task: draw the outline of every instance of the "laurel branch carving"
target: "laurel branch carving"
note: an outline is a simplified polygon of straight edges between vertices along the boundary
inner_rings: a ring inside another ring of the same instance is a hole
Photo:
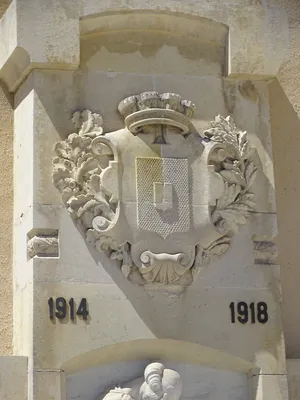
[[[255,198],[255,194],[250,192],[257,173],[257,168],[251,158],[254,149],[250,145],[247,139],[247,132],[238,130],[232,118],[229,116],[225,118],[219,115],[211,123],[211,128],[205,131],[204,134],[207,139],[222,145],[224,149],[222,158],[216,166],[216,170],[223,178],[225,185],[225,189],[223,194],[217,201],[216,205],[211,211],[212,220],[218,230],[225,235],[235,233],[238,231],[240,225],[247,223],[250,219],[256,205]]]

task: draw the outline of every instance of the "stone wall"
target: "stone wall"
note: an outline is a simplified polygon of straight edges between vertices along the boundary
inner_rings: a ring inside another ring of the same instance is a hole
[[[278,227],[278,236],[277,240],[279,254],[278,261],[281,267],[283,298],[283,316],[287,354],[287,358],[300,358],[300,342],[299,338],[300,324],[300,314],[296,307],[300,300],[300,293],[298,283],[300,279],[299,259],[300,227],[299,199],[300,191],[299,165],[300,159],[300,61],[299,57],[300,47],[300,9],[298,1],[289,0],[274,0],[270,2],[275,7],[281,7],[285,10],[289,26],[289,57],[281,66],[276,80],[272,81],[269,85],[273,148],[277,205]]]
[[[0,355],[10,355],[12,352],[12,317],[13,307],[12,284],[12,258],[13,210],[13,95],[9,93],[4,84],[0,84],[0,118],[1,122],[0,127],[0,214],[0,278],[1,285],[0,296],[1,311],[0,334],[1,338],[0,345]],[[10,2],[9,0],[1,0],[0,5],[0,15],[2,16],[6,10]]]

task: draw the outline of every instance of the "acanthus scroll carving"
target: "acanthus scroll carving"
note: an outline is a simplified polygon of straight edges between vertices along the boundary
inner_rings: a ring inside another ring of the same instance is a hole
[[[126,99],[119,104],[119,111],[125,119],[126,129],[104,134],[101,127],[103,121],[99,115],[88,111],[75,113],[73,118],[78,133],[72,133],[66,140],[56,144],[53,177],[54,184],[62,194],[62,199],[75,221],[85,233],[87,242],[93,245],[100,252],[105,252],[113,260],[120,262],[122,271],[129,280],[139,284],[172,285],[189,286],[203,267],[228,251],[233,236],[243,224],[249,221],[256,205],[252,187],[257,170],[252,158],[252,149],[245,133],[239,130],[231,117],[217,116],[205,132],[196,132],[190,120],[195,108],[193,104],[172,93],[159,94],[155,92],[147,92]]]

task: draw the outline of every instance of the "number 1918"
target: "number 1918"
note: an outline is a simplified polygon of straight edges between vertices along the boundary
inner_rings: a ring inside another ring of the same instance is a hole
[[[231,323],[236,323],[236,320],[243,324],[250,322],[253,324],[257,322],[263,324],[265,324],[268,320],[268,305],[264,302],[260,302],[256,303],[252,302],[248,305],[246,302],[242,301],[237,303],[233,302],[230,303]]]

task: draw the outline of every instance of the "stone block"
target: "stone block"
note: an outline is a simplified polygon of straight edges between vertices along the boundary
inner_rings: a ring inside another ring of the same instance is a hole
[[[23,357],[13,356],[9,357],[1,356],[0,359],[0,393],[1,399],[6,400],[26,400],[27,398],[27,357]]]
[[[65,389],[65,376],[64,372],[60,371],[38,370],[34,370],[32,376],[32,386],[30,389],[30,394],[31,398],[39,400],[63,400],[67,399]]]
[[[266,400],[270,399],[279,400],[288,400],[288,394],[287,377],[285,374],[281,375],[265,375],[262,374],[258,375],[254,375],[249,378],[249,384],[250,392],[252,392],[252,396],[251,399],[256,400]]]
[[[298,359],[287,359],[287,375],[288,385],[289,399],[292,400],[298,400],[300,397],[300,360]]]
[[[29,74],[35,68],[40,68],[49,69],[53,68],[62,69],[76,69],[79,64],[79,29],[78,16],[70,9],[66,8],[61,4],[56,2],[55,6],[39,0],[29,0],[26,4],[22,1],[14,0],[2,18],[0,25],[1,42],[0,59],[1,76],[6,83],[10,91],[15,91],[20,84]]]
[[[120,343],[133,343],[138,340],[165,339],[194,343],[221,351],[226,350],[231,355],[260,368],[265,374],[278,374],[285,373],[285,356],[279,310],[272,290],[268,289],[225,287],[209,287],[200,283],[196,286],[192,286],[188,292],[171,293],[167,290],[146,290],[138,286],[134,287],[129,283],[121,289],[112,284],[66,284],[35,283],[33,294],[33,300],[35,307],[33,326],[35,369],[57,369],[73,358],[105,347]],[[64,297],[67,303],[67,316],[61,320],[55,317],[50,319],[48,300],[53,297],[54,301],[59,297]],[[85,322],[79,315],[73,322],[70,318],[70,307],[68,303],[72,297],[78,307],[82,298],[87,298],[89,317]],[[252,319],[250,303],[254,302],[256,308],[258,300],[267,304],[268,321],[262,324],[257,320],[258,316],[255,310],[255,323]],[[234,323],[232,322],[231,303],[236,307],[239,301],[243,301],[249,306],[247,323],[240,323],[237,309]]]

